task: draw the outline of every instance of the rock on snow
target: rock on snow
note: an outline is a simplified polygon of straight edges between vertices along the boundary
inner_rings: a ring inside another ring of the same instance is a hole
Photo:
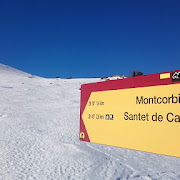
[[[78,180],[82,179],[97,180],[105,179],[126,180],[149,180],[154,179],[173,180],[180,179],[180,158],[166,156],[137,151],[115,147],[89,143],[79,141],[79,122],[80,100],[80,92],[79,88],[82,83],[87,83],[99,81],[101,79],[48,79],[42,78],[28,74],[4,65],[0,64],[0,155],[0,180],[18,180],[23,179],[32,180],[67,179]]]

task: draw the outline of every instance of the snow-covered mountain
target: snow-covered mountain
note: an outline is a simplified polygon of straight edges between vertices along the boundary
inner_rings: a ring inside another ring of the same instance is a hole
[[[0,153],[0,180],[46,180],[54,179],[62,180],[67,179],[78,180],[82,179],[97,180],[111,179],[120,180],[149,180],[153,179],[174,180],[180,180],[180,158],[166,156],[125,149],[121,148],[102,145],[83,142],[79,142],[79,122],[80,100],[80,84],[100,81],[100,79],[47,79],[31,75],[9,67],[4,65],[0,64]]]
[[[29,74],[24,72],[16,69],[8,66],[0,63],[0,73],[1,77],[3,75],[10,75],[23,76],[27,76],[31,74]]]

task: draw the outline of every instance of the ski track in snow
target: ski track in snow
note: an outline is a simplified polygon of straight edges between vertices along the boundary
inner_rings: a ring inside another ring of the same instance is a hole
[[[101,81],[98,79],[47,79],[33,76],[0,64],[0,130],[0,180],[50,180],[55,179],[80,180],[92,180],[109,180],[113,179],[118,180],[180,180],[180,158],[166,156],[137,151],[121,148],[102,145],[83,142],[79,142],[79,122],[80,100],[80,84]]]

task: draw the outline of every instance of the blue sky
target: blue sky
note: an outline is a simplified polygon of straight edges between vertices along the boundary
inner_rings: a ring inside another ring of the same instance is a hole
[[[0,63],[8,65],[30,73],[44,77],[54,77],[58,76],[63,78],[70,77],[99,77],[120,74],[128,75],[130,71],[137,70],[141,71],[145,74],[150,74],[154,73],[180,69],[180,1],[176,0],[163,1],[157,0],[110,0],[93,0],[89,1],[85,0],[81,1],[77,0],[66,0],[62,1],[46,0],[17,1],[2,0],[0,3]]]

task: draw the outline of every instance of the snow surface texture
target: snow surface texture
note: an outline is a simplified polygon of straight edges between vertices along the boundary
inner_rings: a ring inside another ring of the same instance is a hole
[[[82,83],[87,83],[99,81],[101,79],[46,79],[31,75],[0,64],[0,155],[0,180],[50,180],[54,179],[63,180],[88,180],[109,180],[113,179],[118,180],[161,180],[171,180],[180,179],[180,158],[166,156],[125,149],[121,148],[83,142],[79,142],[79,130],[80,92],[79,88]]]

